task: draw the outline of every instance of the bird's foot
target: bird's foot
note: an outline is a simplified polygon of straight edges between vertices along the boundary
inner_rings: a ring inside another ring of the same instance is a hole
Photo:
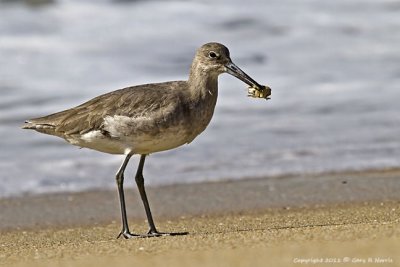
[[[129,233],[131,232],[128,230],[122,230],[118,236],[117,237],[118,240],[121,236],[125,238],[126,239],[128,239],[137,237],[141,237],[141,235]]]
[[[156,230],[149,230],[149,232],[147,234],[140,236],[143,237],[147,238],[152,237],[171,236],[186,235],[190,233],[186,232],[172,232],[168,233],[164,232],[160,232]]]
[[[148,230],[150,231],[146,234],[140,235],[142,234],[133,234],[126,230],[124,230],[120,232],[120,233],[117,237],[117,239],[121,237],[121,236],[125,238],[125,239],[136,238],[148,238],[152,237],[171,236],[185,235],[190,234],[187,232],[174,232],[168,233],[164,232],[160,232],[156,230]]]

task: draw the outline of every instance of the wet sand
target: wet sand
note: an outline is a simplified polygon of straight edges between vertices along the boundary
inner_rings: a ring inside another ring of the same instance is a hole
[[[140,238],[128,240],[116,239],[120,226],[118,205],[115,192],[99,191],[32,196],[0,200],[1,216],[0,263],[6,266],[111,266],[227,266],[291,266],[302,265],[325,266],[329,265],[346,266],[400,266],[400,196],[399,192],[400,172],[396,170],[381,172],[333,174],[301,178],[291,177],[252,179],[245,181],[182,185],[148,189],[159,231],[189,231],[189,235],[184,236],[149,238]],[[137,233],[144,233],[147,229],[141,205],[129,210],[131,230]],[[130,205],[138,203],[137,194],[131,194]]]

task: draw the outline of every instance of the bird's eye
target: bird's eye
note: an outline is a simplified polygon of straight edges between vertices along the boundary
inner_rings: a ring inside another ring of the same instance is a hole
[[[210,51],[209,53],[209,57],[212,58],[217,58],[218,57],[217,53],[213,52],[215,51]]]

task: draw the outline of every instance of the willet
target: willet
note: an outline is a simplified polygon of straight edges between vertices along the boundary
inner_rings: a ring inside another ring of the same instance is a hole
[[[22,128],[35,130],[39,132],[60,137],[74,145],[112,154],[122,154],[126,156],[116,175],[122,219],[122,230],[118,237],[122,236],[128,238],[139,236],[145,237],[184,234],[188,233],[163,233],[158,231],[154,223],[144,187],[143,167],[148,154],[175,148],[193,141],[207,126],[212,118],[218,95],[218,75],[226,72],[238,78],[253,88],[270,88],[261,86],[231,61],[229,51],[224,45],[217,43],[207,43],[199,48],[192,63],[188,81],[174,81],[128,87],[98,96],[79,106],[43,117],[28,120]],[[125,169],[130,159],[135,153],[141,156],[135,178],[140,195],[143,202],[150,230],[144,235],[132,234],[129,229],[126,211],[123,186]]]

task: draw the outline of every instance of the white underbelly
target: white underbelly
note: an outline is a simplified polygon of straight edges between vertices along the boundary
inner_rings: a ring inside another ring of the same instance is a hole
[[[134,136],[125,136],[116,138],[103,135],[99,130],[92,131],[82,135],[77,138],[73,137],[66,138],[68,142],[74,145],[112,154],[127,154],[131,153],[136,154],[148,154],[171,149],[178,147],[186,143],[190,143],[194,138],[196,136],[188,136],[186,131],[178,129],[169,129],[168,131],[160,132],[155,135],[141,134]]]
[[[187,143],[191,142],[184,131],[169,131],[160,134],[156,136],[148,136],[140,135],[142,136],[137,136],[131,140],[127,140],[127,144],[132,144],[131,148],[130,148],[133,153],[138,154],[148,154],[156,152],[163,151],[175,148]]]

